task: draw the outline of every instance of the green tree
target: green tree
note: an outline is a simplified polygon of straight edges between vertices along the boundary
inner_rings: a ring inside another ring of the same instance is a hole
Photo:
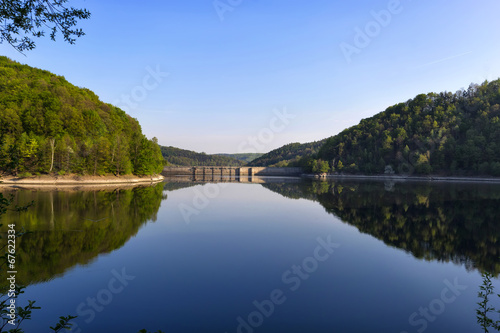
[[[134,158],[135,162],[133,166],[135,174],[142,175],[148,175],[160,173],[163,169],[164,161],[162,156],[161,151],[156,138],[149,140],[144,136],[141,141],[140,149],[139,149],[138,153]]]
[[[112,146],[112,156],[111,161],[113,164],[113,168],[112,170],[116,175],[127,174],[130,168],[129,147],[126,138],[122,135],[116,135],[114,139]]]
[[[14,144],[15,140],[12,136],[8,135],[4,135],[3,138],[2,142],[0,144],[0,170],[5,171],[9,170],[11,171],[12,160],[13,156],[11,154],[11,148]]]
[[[344,168],[344,166],[341,160],[339,160],[336,168],[337,170],[342,171]]]
[[[318,171],[321,173],[327,173],[330,169],[329,165],[327,161],[319,160],[318,161]]]
[[[94,142],[92,148],[92,154],[91,154],[93,162],[93,175],[101,175],[105,174],[108,169],[109,153],[110,148],[110,144],[106,137],[101,137]]]
[[[37,153],[39,148],[39,144],[36,138],[32,135],[28,136],[25,132],[21,136],[19,143],[20,167],[20,171],[31,170],[32,167],[36,162]]]
[[[416,164],[416,166],[415,168],[418,173],[423,174],[429,174],[432,172],[432,168],[429,162],[428,154],[419,154]]]

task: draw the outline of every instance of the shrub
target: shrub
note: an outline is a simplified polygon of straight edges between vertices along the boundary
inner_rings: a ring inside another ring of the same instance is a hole
[[[27,178],[32,177],[32,174],[29,172],[25,172],[21,173],[17,176],[20,178]]]

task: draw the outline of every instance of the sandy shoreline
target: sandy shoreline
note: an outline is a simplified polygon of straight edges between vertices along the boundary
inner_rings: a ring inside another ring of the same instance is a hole
[[[302,177],[308,178],[319,179],[355,179],[376,180],[399,181],[433,181],[456,182],[485,182],[500,183],[500,177],[464,177],[452,176],[448,177],[442,176],[413,176],[391,175],[324,175],[307,174],[303,174]]]
[[[154,183],[163,181],[164,177],[160,175],[143,177],[131,175],[119,176],[82,176],[76,175],[54,176],[42,175],[44,176],[36,176],[27,178],[5,177],[0,178],[0,186],[21,186],[25,185],[36,186],[59,186],[63,185],[72,186],[93,186],[97,185],[101,186],[106,185],[132,185],[150,183]]]

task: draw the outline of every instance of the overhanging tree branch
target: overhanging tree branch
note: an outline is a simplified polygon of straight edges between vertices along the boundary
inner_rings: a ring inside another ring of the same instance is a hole
[[[85,9],[77,9],[73,7],[66,7],[65,4],[69,0],[0,0],[0,44],[6,42],[20,52],[34,49],[36,45],[34,38],[44,37],[46,30],[50,31],[50,38],[55,41],[58,31],[62,35],[64,40],[70,44],[74,44],[77,38],[85,35],[82,29],[76,28],[78,20],[89,19],[91,14]]]

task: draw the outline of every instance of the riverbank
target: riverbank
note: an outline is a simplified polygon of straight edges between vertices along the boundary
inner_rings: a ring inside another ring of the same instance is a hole
[[[58,176],[42,175],[40,176],[36,176],[23,178],[19,178],[11,176],[4,177],[0,177],[0,186],[26,185],[47,186],[53,186],[66,185],[77,186],[114,185],[131,185],[149,183],[154,183],[163,181],[164,177],[160,175],[150,176],[137,176],[133,175],[115,176],[92,176],[70,175]]]
[[[500,183],[500,177],[478,177],[438,176],[422,176],[400,175],[349,175],[345,174],[343,175],[321,174],[303,174],[302,177],[322,180],[331,179],[348,179],[371,180],[398,181],[427,181],[450,182],[487,182]]]

